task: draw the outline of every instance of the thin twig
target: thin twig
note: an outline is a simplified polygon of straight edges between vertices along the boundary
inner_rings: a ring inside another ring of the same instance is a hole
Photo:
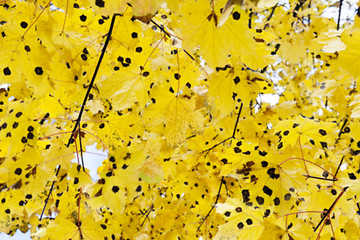
[[[154,205],[151,205],[151,206],[147,211],[145,218],[141,224],[141,226],[142,228],[144,224],[146,220],[147,219],[151,220],[147,217],[149,217],[149,215],[154,207]]]
[[[333,179],[323,178],[314,176],[306,175],[302,175],[305,176],[307,178],[311,178],[321,180],[330,181],[334,181],[332,182],[337,181],[339,180],[334,178]]]
[[[344,155],[341,160],[335,173],[333,178],[335,179],[338,172],[342,164],[344,157]]]
[[[78,135],[79,139],[80,155],[82,166],[84,172],[86,172],[84,164],[83,150],[81,136],[81,131],[80,129]]]
[[[232,136],[233,139],[235,139],[235,136],[237,127],[239,120],[243,105],[243,103],[241,103],[241,104],[238,115],[236,121]]]

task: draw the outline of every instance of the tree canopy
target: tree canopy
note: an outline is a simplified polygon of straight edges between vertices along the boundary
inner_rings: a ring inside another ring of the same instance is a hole
[[[126,1],[104,0],[2,0],[0,4],[0,83],[4,84],[0,91],[0,231],[12,236],[16,231],[30,232],[33,239],[284,239],[357,239],[360,234],[360,158],[360,98],[358,81],[360,65],[360,15],[357,6],[346,1],[300,0],[279,1],[273,0],[130,0]],[[85,156],[86,146],[93,145],[107,154],[97,171],[98,179],[92,179],[88,172],[89,155]],[[279,100],[272,104],[262,100],[269,96]],[[355,16],[344,15],[344,8],[349,8]]]

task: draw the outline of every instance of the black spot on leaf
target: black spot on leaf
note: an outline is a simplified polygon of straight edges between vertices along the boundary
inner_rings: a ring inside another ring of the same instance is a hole
[[[267,152],[265,151],[260,151],[259,149],[259,155],[264,156],[268,155],[267,154]]]
[[[239,12],[235,11],[232,15],[232,16],[234,20],[239,20],[241,15],[240,14]]]
[[[43,73],[43,69],[40,67],[36,67],[35,69],[35,73],[38,75],[42,75]]]
[[[26,28],[28,27],[28,23],[27,23],[23,21],[20,23],[20,26],[25,29]]]
[[[348,173],[349,179],[354,180],[356,180],[357,179],[354,173]]]
[[[257,196],[256,199],[257,203],[260,205],[264,204],[264,198],[259,196]]]
[[[117,186],[113,186],[112,189],[113,192],[116,193],[119,191],[119,187]]]
[[[266,209],[264,213],[264,217],[268,217],[270,215],[271,211],[268,209]]]
[[[247,151],[242,153],[245,155],[250,155],[251,153],[249,150]]]
[[[83,22],[85,22],[87,18],[83,13],[80,17],[80,20]]]
[[[290,192],[289,194],[288,192],[286,195],[285,193],[284,200],[286,200],[286,201],[290,200],[291,196]]]
[[[103,7],[105,6],[105,2],[102,0],[95,0],[95,5],[102,8]]]
[[[263,192],[268,195],[271,196],[273,192],[269,187],[265,186],[263,188]]]
[[[238,84],[240,81],[240,79],[237,75],[233,80],[235,84]]]
[[[236,153],[240,153],[241,151],[241,149],[237,147],[234,147],[234,152]]]
[[[269,168],[267,172],[267,174],[271,177],[269,178],[275,179],[277,179],[281,176],[279,174],[275,174],[275,170],[277,169],[274,168]]]
[[[34,134],[31,132],[30,131],[27,135],[28,140],[29,139],[33,139],[34,138]]]
[[[132,38],[137,38],[138,36],[139,35],[135,32],[132,32],[131,35]]]
[[[241,229],[239,230],[243,229],[244,226],[245,225],[241,222],[237,224],[238,229]]]
[[[11,69],[10,71],[9,67],[7,67],[3,69],[3,71],[4,75],[9,76],[7,75],[11,75]]]
[[[21,168],[17,168],[15,171],[16,176],[17,175],[21,175],[22,171],[22,169]]]
[[[319,133],[323,136],[325,136],[327,134],[325,130],[321,129],[320,128]]]

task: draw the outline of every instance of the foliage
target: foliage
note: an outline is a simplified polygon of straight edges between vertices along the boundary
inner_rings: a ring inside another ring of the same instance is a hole
[[[336,7],[341,19],[341,7],[347,3],[341,0],[337,6],[330,6],[328,1],[290,1],[286,3],[261,0],[138,1],[82,0],[17,1],[9,0],[0,3],[1,61],[1,82],[9,85],[0,89],[0,200],[0,231],[12,235],[18,230],[25,232],[30,230],[32,239],[199,239],[277,239],[356,239],[359,234],[359,183],[360,123],[359,64],[360,18],[340,24],[322,14],[327,8]],[[92,179],[87,168],[88,160],[84,155],[85,147],[94,144],[108,155],[98,170],[99,180]],[[261,100],[264,93],[279,97],[279,102],[273,106]]]

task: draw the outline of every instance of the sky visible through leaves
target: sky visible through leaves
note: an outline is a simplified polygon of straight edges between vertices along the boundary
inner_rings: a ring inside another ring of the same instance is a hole
[[[0,85],[0,237],[43,239],[358,239],[360,222],[359,178],[360,170],[360,100],[358,78],[360,66],[359,35],[360,13],[357,1],[313,1],[217,0],[178,1],[168,0],[138,1],[78,0],[46,1],[0,1]]]

